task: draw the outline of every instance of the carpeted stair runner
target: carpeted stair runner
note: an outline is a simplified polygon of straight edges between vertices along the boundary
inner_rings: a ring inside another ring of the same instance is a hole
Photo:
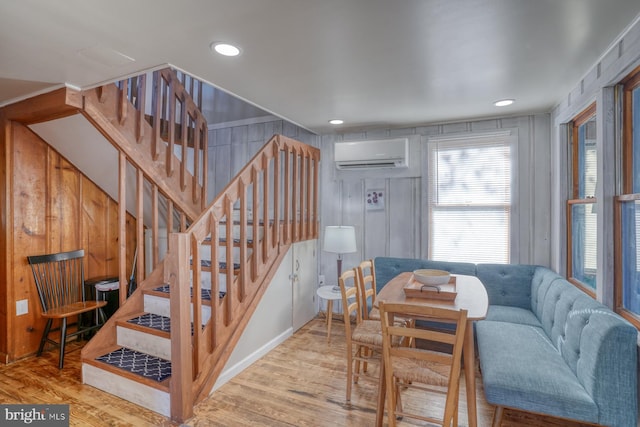
[[[127,319],[127,323],[129,323],[154,329],[170,333],[171,326],[169,317],[159,315],[151,313],[146,313],[142,315],[128,320]],[[193,336],[194,329],[191,323],[191,333]]]
[[[202,300],[206,300],[211,301],[211,290],[209,289],[201,289],[201,296]],[[166,293],[170,293],[170,286],[168,285],[164,285],[157,288],[152,289],[158,292]],[[222,298],[226,295],[226,292],[222,291],[219,292],[219,297]],[[193,297],[193,291],[191,288],[191,294]]]
[[[171,362],[157,357],[126,348],[121,348],[99,357],[96,360],[103,362],[116,367],[155,381],[160,382],[171,376]]]

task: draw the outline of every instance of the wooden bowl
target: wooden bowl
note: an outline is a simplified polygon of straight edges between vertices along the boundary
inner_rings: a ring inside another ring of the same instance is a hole
[[[446,284],[449,282],[451,274],[447,271],[431,269],[420,269],[418,270],[414,270],[413,273],[416,281],[426,285],[436,286]]]

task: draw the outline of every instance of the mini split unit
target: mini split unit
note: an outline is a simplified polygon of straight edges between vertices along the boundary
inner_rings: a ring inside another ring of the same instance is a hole
[[[388,168],[408,168],[408,138],[401,138],[399,139],[375,140],[355,141],[339,142],[335,143],[334,152],[334,159],[337,168],[342,170]]]

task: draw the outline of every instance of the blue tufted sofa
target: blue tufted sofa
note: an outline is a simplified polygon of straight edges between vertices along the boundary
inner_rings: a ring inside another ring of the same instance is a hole
[[[455,274],[476,275],[486,287],[490,305],[486,320],[476,322],[475,331],[484,389],[487,401],[496,406],[496,417],[498,422],[505,407],[609,426],[623,427],[636,427],[638,415],[637,390],[637,330],[625,320],[578,289],[556,273],[545,267],[528,265],[475,264],[400,258],[379,257],[374,260],[378,290],[399,273],[422,268],[442,269]]]

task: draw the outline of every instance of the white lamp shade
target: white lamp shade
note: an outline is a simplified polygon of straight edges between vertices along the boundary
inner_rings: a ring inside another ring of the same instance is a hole
[[[325,230],[323,250],[327,252],[342,254],[345,253],[352,253],[357,252],[355,230],[354,226],[327,226]]]

